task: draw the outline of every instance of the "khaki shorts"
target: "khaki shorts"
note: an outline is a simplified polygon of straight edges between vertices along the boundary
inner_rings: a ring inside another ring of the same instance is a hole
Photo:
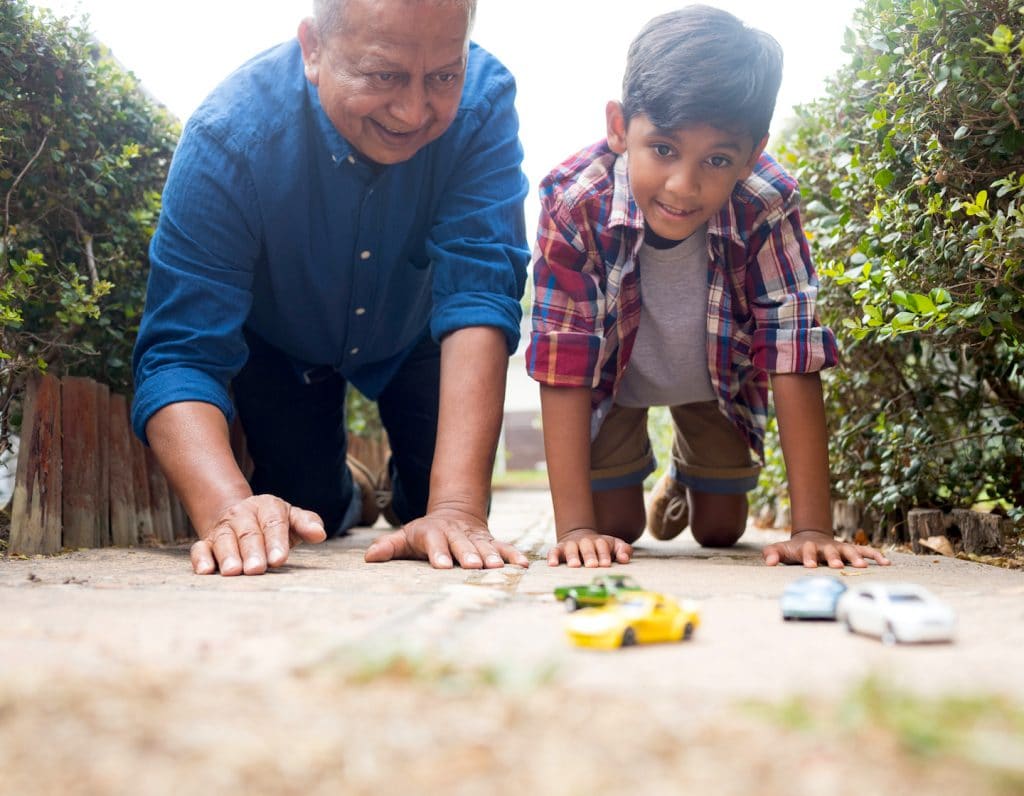
[[[743,494],[756,486],[760,469],[752,460],[747,443],[713,400],[671,407],[674,431],[669,475],[685,487],[712,494]],[[594,492],[641,484],[657,468],[647,430],[647,409],[622,407],[615,404],[605,419],[591,447],[591,481]]]

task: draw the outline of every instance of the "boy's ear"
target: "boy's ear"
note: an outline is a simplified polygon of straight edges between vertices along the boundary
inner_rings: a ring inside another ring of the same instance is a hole
[[[300,24],[297,33],[302,53],[305,74],[310,83],[318,86],[319,74],[319,64],[321,44],[316,22],[311,18],[304,18]]]
[[[744,173],[741,179],[745,179],[750,176],[757,162],[764,150],[768,141],[768,137],[766,134],[755,146],[745,165]]]
[[[626,150],[626,124],[621,103],[613,100],[608,102],[606,106],[607,138],[610,148],[617,154],[623,154]]]

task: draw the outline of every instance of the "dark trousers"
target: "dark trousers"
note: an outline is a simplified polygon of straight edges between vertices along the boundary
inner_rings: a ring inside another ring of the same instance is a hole
[[[255,468],[250,484],[256,494],[271,493],[292,504],[319,513],[330,536],[337,534],[354,495],[352,477],[345,463],[347,440],[345,401],[347,381],[327,367],[302,377],[283,353],[248,331],[249,360],[233,381],[234,398]],[[393,511],[403,523],[425,515],[437,428],[440,373],[440,348],[429,336],[415,347],[377,401],[392,453],[389,463]]]

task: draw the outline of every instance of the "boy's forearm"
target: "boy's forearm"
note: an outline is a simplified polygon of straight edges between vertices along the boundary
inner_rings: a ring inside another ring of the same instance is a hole
[[[554,510],[557,538],[582,527],[597,530],[590,481],[590,436],[591,392],[589,388],[567,387],[552,387],[541,384],[542,423],[548,474]]]
[[[827,429],[820,377],[818,373],[803,374],[772,374],[772,383],[781,444],[787,471],[792,512],[793,531],[816,530],[832,535]]]

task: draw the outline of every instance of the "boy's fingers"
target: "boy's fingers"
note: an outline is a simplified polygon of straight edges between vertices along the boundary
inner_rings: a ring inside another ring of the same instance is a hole
[[[618,563],[627,563],[631,560],[632,549],[631,545],[621,540],[617,539],[615,545],[615,556]]]
[[[775,545],[773,544],[763,549],[762,554],[764,562],[767,566],[775,566],[779,564],[780,560],[780,556]]]
[[[873,548],[864,546],[857,546],[856,549],[862,555],[873,560],[880,565],[887,566],[891,564],[890,560],[886,558],[882,552]]]
[[[812,542],[808,541],[803,544],[801,549],[802,553],[803,565],[806,568],[817,568],[818,564],[818,553],[817,546]]]
[[[824,546],[823,550],[823,554],[829,567],[835,569],[840,569],[844,568],[844,563],[839,548],[832,544]]]

